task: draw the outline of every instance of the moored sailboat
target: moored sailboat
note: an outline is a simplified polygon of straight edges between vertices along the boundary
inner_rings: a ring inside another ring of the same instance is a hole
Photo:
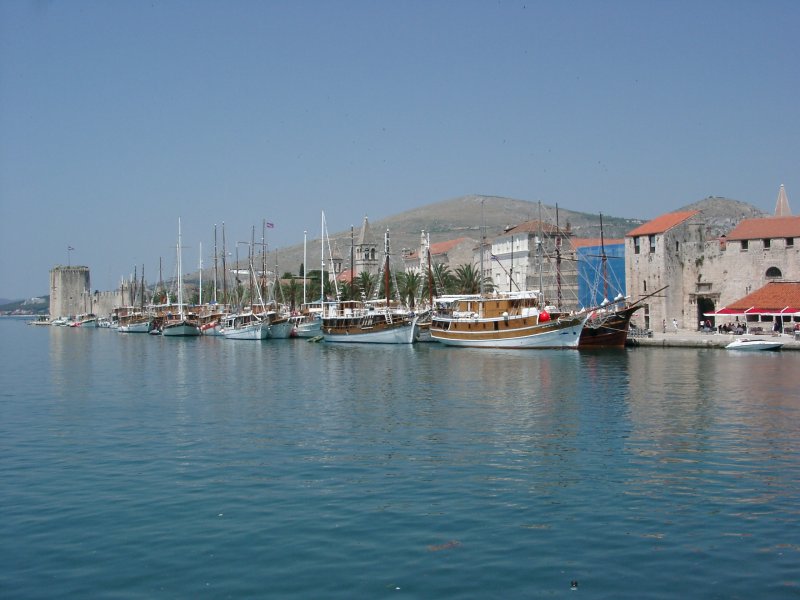
[[[418,334],[417,315],[399,304],[393,304],[389,298],[390,283],[389,236],[387,231],[384,237],[384,264],[383,269],[385,298],[367,302],[355,300],[328,302],[323,304],[322,323],[322,334],[326,342],[400,344],[409,344],[415,342]]]
[[[177,293],[179,314],[175,315],[168,313],[167,318],[164,323],[161,330],[161,334],[165,336],[176,337],[200,336],[201,332],[198,321],[185,313],[185,308],[183,296],[182,266],[181,261],[182,254],[181,245],[181,227],[179,218],[178,223],[177,264],[177,281],[178,289]]]

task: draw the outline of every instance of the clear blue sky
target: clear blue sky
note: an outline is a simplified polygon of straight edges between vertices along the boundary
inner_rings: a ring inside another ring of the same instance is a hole
[[[225,221],[228,240],[247,240],[264,218],[276,224],[267,236],[271,248],[302,243],[304,229],[318,237],[320,211],[325,209],[331,232],[359,224],[364,214],[377,219],[430,203],[474,193],[505,196],[616,216],[650,218],[711,195],[746,201],[772,212],[780,184],[785,184],[795,214],[800,214],[800,1],[535,2],[531,1],[165,1],[3,0],[0,13],[0,297],[18,298],[48,293],[48,269],[66,261],[90,266],[94,289],[110,289],[142,263],[154,280],[162,256],[167,276],[173,273],[178,216],[183,217],[184,263],[196,268],[201,242],[207,266],[211,264],[214,225]]]

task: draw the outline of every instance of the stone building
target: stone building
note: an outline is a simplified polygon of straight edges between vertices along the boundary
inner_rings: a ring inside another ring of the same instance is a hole
[[[118,289],[107,291],[91,291],[90,280],[90,268],[83,266],[57,266],[50,270],[50,306],[49,310],[51,319],[72,317],[91,314],[101,317],[109,316],[119,307],[132,305],[136,286],[134,281],[123,281]]]
[[[430,241],[430,236],[423,230],[420,237],[420,246],[418,250],[403,252],[402,257],[405,272],[415,272],[422,273],[427,270],[427,259],[429,251],[431,265],[443,264],[453,270],[460,265],[472,263],[474,251],[478,244],[477,240],[466,237],[461,237],[450,240],[432,243]]]
[[[57,266],[50,270],[50,314],[53,319],[93,313],[91,298],[90,271],[87,266]]]
[[[709,238],[706,234],[708,229],[702,211],[680,211],[662,215],[628,233],[625,239],[625,271],[628,294],[634,301],[646,297],[642,317],[646,328],[654,329],[672,325],[674,318],[680,328],[695,329],[718,309],[764,286],[768,281],[800,281],[800,217],[792,217],[783,187],[775,209],[778,216],[744,219],[725,235]]]
[[[366,271],[372,275],[377,275],[380,270],[383,253],[382,246],[379,252],[377,243],[371,231],[369,224],[368,217],[365,215],[359,236],[354,246],[354,277]]]

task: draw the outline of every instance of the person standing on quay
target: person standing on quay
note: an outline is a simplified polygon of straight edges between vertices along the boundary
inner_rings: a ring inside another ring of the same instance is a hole
[[[672,322],[676,335],[678,332],[678,322],[676,318],[673,318]]]

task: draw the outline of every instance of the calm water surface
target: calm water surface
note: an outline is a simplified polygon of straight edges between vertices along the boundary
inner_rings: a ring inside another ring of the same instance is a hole
[[[180,339],[94,330],[31,327],[18,320],[0,318],[0,597],[7,598],[577,598],[800,598],[800,352],[739,355],[715,349],[638,349],[606,352],[468,350],[429,344],[384,347],[313,344],[298,340],[251,342],[212,338]]]

